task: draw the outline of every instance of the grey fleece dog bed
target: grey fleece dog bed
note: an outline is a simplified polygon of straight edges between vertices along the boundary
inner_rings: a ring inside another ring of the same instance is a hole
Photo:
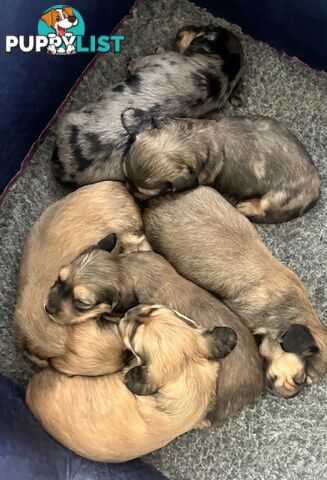
[[[305,390],[296,398],[289,400],[276,399],[265,392],[255,404],[245,409],[222,426],[205,431],[195,431],[182,436],[164,449],[147,456],[145,460],[152,464],[172,479],[266,480],[327,479],[327,378],[318,384]],[[265,45],[242,36],[247,59],[246,98],[243,106],[237,109],[228,104],[223,114],[261,114],[275,117],[297,134],[312,155],[322,180],[321,198],[316,206],[303,217],[284,224],[257,227],[262,239],[276,256],[298,274],[306,285],[310,298],[322,319],[326,321],[326,310],[327,201],[327,76],[318,74],[293,60],[284,57]],[[25,238],[32,224],[45,207],[68,191],[54,181],[49,162],[54,143],[51,131],[40,146],[0,207],[0,266],[1,270],[0,307],[0,371],[20,382],[26,382],[32,371],[31,365],[15,352],[11,329],[20,256]],[[157,45],[168,47],[175,31],[184,24],[226,23],[185,0],[140,0],[132,18],[122,25],[121,31],[126,37],[126,51],[120,55],[99,57],[76,90],[66,108],[75,109],[99,97],[104,87],[115,83],[126,76],[126,57],[151,53]],[[229,27],[240,34],[239,28],[233,25]]]

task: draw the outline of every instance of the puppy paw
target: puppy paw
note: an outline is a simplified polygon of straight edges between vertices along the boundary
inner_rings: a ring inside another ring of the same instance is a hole
[[[243,105],[244,101],[244,96],[242,95],[235,95],[231,97],[230,96],[229,102],[232,106],[237,107],[241,107]]]
[[[236,205],[236,208],[239,212],[248,217],[258,216],[263,214],[263,212],[260,206],[260,200],[248,200],[250,201],[241,202]]]

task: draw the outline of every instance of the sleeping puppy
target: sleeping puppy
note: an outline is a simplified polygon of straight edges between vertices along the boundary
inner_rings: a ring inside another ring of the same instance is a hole
[[[212,185],[221,192],[232,196],[240,201],[235,207],[253,221],[270,223],[286,221],[303,214],[315,204],[319,196],[319,177],[311,158],[302,144],[294,135],[275,120],[262,116],[227,117],[217,121],[209,120],[175,119],[156,123],[153,117],[142,111],[143,123],[133,121],[133,115],[140,119],[140,112],[134,109],[130,109],[123,113],[124,122],[134,141],[125,159],[125,170],[131,190],[138,198],[142,199],[164,193],[181,191],[193,188],[199,185]]]
[[[87,311],[83,290],[77,286],[75,290],[70,292],[74,297],[75,312],[71,312],[73,321],[78,322],[79,315],[83,312],[88,321],[68,328],[51,322],[44,308],[46,297],[50,287],[56,280],[61,265],[74,259],[80,252],[102,240],[101,247],[110,250],[121,248],[125,251],[146,250],[151,249],[144,236],[142,220],[139,211],[132,198],[119,182],[103,182],[98,184],[82,188],[49,206],[33,226],[26,242],[21,263],[16,305],[14,326],[17,343],[31,360],[43,367],[50,364],[57,369],[69,374],[97,375],[119,370],[123,366],[124,356],[121,339],[118,334],[117,319],[110,317],[110,310],[107,305],[100,301],[90,315]],[[116,247],[116,238],[114,234],[108,236],[102,241],[107,232],[117,232],[119,243]],[[51,315],[53,306],[47,305]],[[102,316],[106,316],[107,321],[102,321]],[[56,282],[64,281],[63,277]]]
[[[152,252],[139,252],[115,256],[100,245],[98,249],[88,249],[68,265],[64,266],[59,272],[60,283],[51,288],[47,301],[54,313],[50,316],[53,321],[61,325],[71,325],[77,314],[79,322],[83,322],[83,313],[79,314],[76,310],[73,297],[65,292],[74,291],[77,287],[83,290],[84,300],[90,306],[84,314],[86,318],[96,310],[98,304],[107,304],[109,310],[119,314],[139,303],[160,303],[178,311],[191,318],[206,329],[211,329],[217,326],[226,326],[236,331],[238,338],[238,344],[234,351],[222,364],[218,382],[219,402],[212,411],[212,421],[221,420],[254,401],[263,388],[263,368],[255,341],[250,332],[234,314],[215,297],[179,275],[163,257]]]
[[[151,200],[143,218],[147,237],[155,250],[165,256],[180,274],[219,296],[243,321],[255,334],[262,335],[260,351],[266,361],[266,380],[273,390],[281,396],[288,397],[296,395],[305,385],[314,383],[327,372],[327,328],[322,324],[308,299],[304,286],[296,275],[273,257],[263,244],[251,223],[214,190],[208,187],[200,187],[192,191],[160,197]]]
[[[169,52],[143,57],[135,61],[131,75],[127,80],[107,89],[99,102],[85,107],[81,110],[65,114],[59,123],[57,130],[57,147],[54,153],[53,160],[57,177],[62,181],[82,185],[103,180],[124,180],[123,157],[130,144],[130,136],[122,124],[121,113],[131,106],[144,110],[157,117],[176,116],[199,117],[214,109],[221,108],[227,101],[242,74],[243,52],[241,44],[234,34],[221,27],[204,27],[203,33],[192,41],[184,55],[177,52]]]
[[[92,460],[110,462],[124,462],[161,448],[178,436],[192,429],[209,427],[211,423],[207,416],[212,404],[219,401],[219,393],[216,399],[216,385],[220,365],[219,360],[227,356],[235,347],[237,340],[235,332],[229,328],[217,327],[208,332],[177,313],[160,306],[138,306],[126,314],[119,327],[125,345],[135,356],[138,365],[130,369],[124,376],[120,373],[93,378],[76,377],[69,378],[50,369],[45,369],[33,377],[27,389],[26,402],[33,413],[49,434],[76,453]]]

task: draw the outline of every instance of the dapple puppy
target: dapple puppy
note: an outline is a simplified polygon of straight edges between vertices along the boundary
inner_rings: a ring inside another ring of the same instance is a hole
[[[163,257],[152,252],[139,252],[114,256],[103,248],[99,248],[86,251],[60,270],[58,278],[65,279],[50,290],[47,301],[54,313],[50,316],[53,321],[63,325],[71,325],[73,319],[78,315],[79,322],[83,322],[83,313],[77,312],[71,295],[67,294],[67,290],[73,291],[77,287],[83,289],[84,299],[90,307],[84,315],[92,314],[99,303],[108,304],[108,309],[118,313],[124,312],[130,307],[139,303],[160,303],[174,309],[191,318],[199,325],[210,329],[216,326],[226,326],[236,331],[238,338],[238,344],[232,354],[222,362],[221,371],[218,382],[219,402],[212,412],[212,420],[220,420],[230,415],[256,399],[263,387],[263,369],[257,347],[250,332],[234,314],[215,297],[179,275]]]
[[[216,399],[216,384],[220,369],[219,360],[227,356],[235,347],[237,340],[235,332],[230,328],[217,327],[210,331],[202,329],[189,320],[185,321],[178,313],[159,306],[138,306],[126,314],[119,327],[125,345],[135,356],[139,365],[129,370],[124,377],[122,373],[93,378],[74,377],[70,378],[48,369],[36,374],[28,386],[26,399],[28,406],[47,431],[57,440],[78,454],[93,460],[111,462],[127,461],[163,447],[176,437],[195,428],[204,428],[212,425],[207,417],[213,403],[219,402],[219,391]]]
[[[90,186],[84,187],[49,206],[33,226],[26,242],[21,263],[14,324],[17,343],[31,360],[41,366],[52,365],[57,369],[70,374],[102,374],[119,370],[123,365],[124,356],[121,339],[118,334],[116,322],[102,322],[100,316],[110,314],[109,306],[100,302],[88,317],[88,321],[68,327],[62,326],[51,322],[44,308],[46,297],[50,287],[56,280],[60,267],[74,258],[87,247],[95,244],[108,233],[115,231],[118,236],[120,247],[127,251],[150,248],[144,236],[141,216],[134,201],[122,184],[115,182],[103,182]],[[83,291],[77,287],[72,293],[76,310],[85,312],[87,307],[84,302]],[[101,246],[111,250],[115,247],[115,235],[109,235]]]
[[[57,130],[57,146],[53,157],[56,175],[60,180],[78,185],[92,183],[102,180],[124,180],[123,158],[130,144],[130,136],[122,124],[121,113],[131,106],[145,110],[156,117],[176,116],[199,117],[214,109],[220,108],[228,99],[242,74],[243,54],[241,43],[235,35],[222,27],[204,27],[202,35],[194,39],[184,55],[177,52],[168,52],[144,57],[136,60],[131,76],[125,81],[107,89],[99,102],[84,107],[80,110],[66,114],[59,122]]]
[[[136,122],[132,115],[140,119],[140,112],[134,109],[129,109],[122,116],[126,117],[125,124],[135,140],[131,146],[125,160],[126,175],[131,189],[137,197],[142,199],[164,193],[181,191],[193,188],[199,185],[212,185],[219,191],[242,201],[236,205],[237,209],[254,221],[271,223],[286,221],[303,214],[315,204],[319,196],[319,177],[311,157],[296,136],[274,119],[260,116],[239,116],[222,118],[218,121],[210,120],[175,119],[159,123],[147,113],[143,112],[143,122]]]
[[[266,376],[274,391],[285,397],[295,396],[305,385],[315,382],[327,372],[327,329],[320,321],[308,298],[303,285],[297,276],[273,257],[261,241],[255,229],[248,220],[235,209],[220,195],[210,187],[199,187],[192,191],[160,197],[151,200],[143,218],[147,237],[155,251],[159,252],[167,258],[180,274],[219,296],[244,322],[254,333],[263,336],[260,351],[267,362]]]

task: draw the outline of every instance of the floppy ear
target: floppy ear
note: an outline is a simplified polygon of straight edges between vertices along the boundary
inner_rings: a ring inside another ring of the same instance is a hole
[[[216,327],[212,330],[208,330],[203,333],[203,336],[207,339],[208,347],[208,360],[216,360],[224,358],[233,351],[237,343],[237,336],[236,332],[232,329],[227,327]]]
[[[113,250],[116,245],[117,241],[117,237],[116,234],[112,233],[111,233],[99,241],[96,247],[96,248],[110,252]]]
[[[282,338],[281,346],[284,351],[289,353],[293,353],[303,357],[306,357],[318,353],[319,349],[316,344],[314,338],[309,330],[306,326],[299,324],[292,324]]]
[[[69,17],[70,16],[74,16],[73,9],[72,7],[63,7],[63,9],[62,7],[63,11],[67,13]]]
[[[50,27],[52,24],[52,15],[53,9],[49,11],[42,15],[41,16],[40,18]]]
[[[174,193],[189,190],[194,188],[198,186],[199,184],[197,173],[194,171],[188,170],[188,172],[177,178],[171,182],[172,192]]]
[[[149,372],[148,367],[144,366],[138,366],[133,368],[126,373],[124,380],[125,384],[130,391],[135,394],[145,396],[154,394],[157,390],[158,386],[157,388],[154,384],[149,381]]]
[[[129,108],[124,111],[121,116],[122,123],[124,127],[130,135],[134,137],[143,131],[152,129],[157,127],[154,118],[147,111],[136,108]]]

